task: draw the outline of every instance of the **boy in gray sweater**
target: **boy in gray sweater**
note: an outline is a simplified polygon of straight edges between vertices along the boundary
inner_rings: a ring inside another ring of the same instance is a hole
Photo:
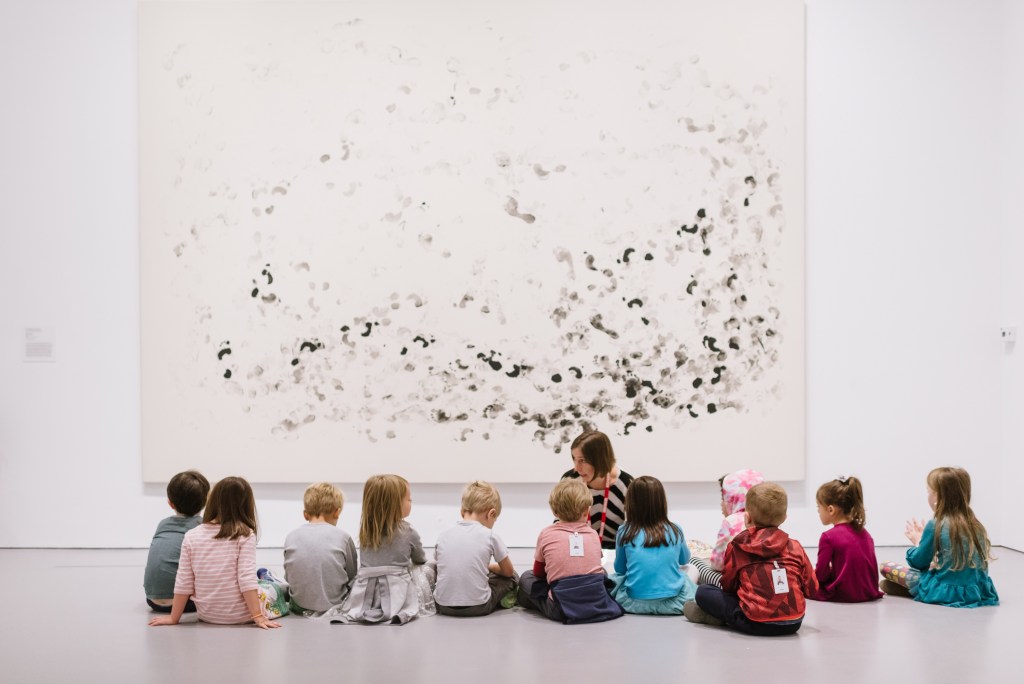
[[[336,526],[343,506],[343,493],[330,483],[315,483],[305,490],[303,515],[307,523],[287,534],[284,546],[284,561],[285,579],[291,592],[291,611],[297,614],[322,613],[343,602],[357,573],[357,552],[352,537]]]

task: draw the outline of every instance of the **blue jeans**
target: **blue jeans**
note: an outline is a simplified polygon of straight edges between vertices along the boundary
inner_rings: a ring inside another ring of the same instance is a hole
[[[777,636],[793,634],[797,632],[802,623],[802,618],[794,621],[774,622],[759,622],[748,619],[740,608],[738,595],[727,593],[721,589],[712,585],[700,585],[697,589],[695,600],[698,606],[706,613],[725,622],[726,625],[741,632],[756,636]]]

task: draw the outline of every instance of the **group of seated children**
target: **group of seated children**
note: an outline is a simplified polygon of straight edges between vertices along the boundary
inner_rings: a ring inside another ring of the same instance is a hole
[[[795,634],[803,621],[806,599],[841,602],[871,601],[881,597],[874,544],[866,529],[862,487],[856,477],[841,477],[821,485],[816,496],[820,521],[831,526],[820,538],[816,568],[812,566],[802,546],[779,528],[788,515],[786,490],[751,470],[742,470],[720,480],[724,521],[709,557],[694,558],[680,526],[670,520],[664,486],[650,475],[632,479],[625,493],[624,520],[615,533],[614,573],[603,568],[601,539],[591,520],[592,491],[579,478],[565,478],[552,489],[548,503],[556,520],[538,535],[532,569],[517,577],[504,544],[492,529],[502,509],[498,489],[486,482],[474,481],[463,489],[460,521],[437,538],[433,561],[428,562],[418,533],[406,522],[412,503],[409,482],[396,475],[374,475],[364,485],[358,553],[352,537],[336,526],[343,504],[341,491],[327,483],[312,484],[303,495],[305,524],[291,532],[284,543],[285,586],[255,565],[256,519],[253,490],[243,478],[227,477],[212,487],[196,470],[177,474],[168,485],[168,501],[177,514],[159,523],[144,574],[147,603],[158,613],[150,625],[176,624],[185,612],[195,611],[201,621],[222,624],[252,623],[264,629],[281,626],[275,619],[287,611],[334,623],[403,623],[424,615],[480,616],[518,604],[564,623],[595,622],[633,614],[683,615],[692,622],[725,626],[752,635]],[[970,477],[962,468],[937,468],[927,475],[928,501],[936,516],[926,524],[909,521],[906,566],[888,562],[881,567],[884,593],[914,597],[917,601],[960,607],[998,605],[998,597],[987,571],[991,547],[985,530],[970,508]]]

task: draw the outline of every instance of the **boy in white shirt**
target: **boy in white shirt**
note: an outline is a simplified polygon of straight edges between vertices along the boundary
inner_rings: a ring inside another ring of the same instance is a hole
[[[492,530],[501,509],[500,495],[494,486],[486,482],[475,481],[468,484],[463,491],[461,506],[462,519],[456,526],[441,533],[436,542],[437,581],[435,591],[435,600],[438,612],[445,615],[469,617],[491,614],[499,605],[510,608],[514,603],[517,578],[505,544]],[[504,602],[506,596],[513,597]]]

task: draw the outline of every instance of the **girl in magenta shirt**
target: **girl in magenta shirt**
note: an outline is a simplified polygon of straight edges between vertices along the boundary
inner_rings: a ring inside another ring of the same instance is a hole
[[[883,595],[878,586],[876,573],[878,566],[872,537],[864,527],[866,517],[861,483],[857,477],[839,477],[820,486],[816,495],[819,518],[824,525],[833,525],[820,538],[815,572],[820,588],[811,598],[824,601],[845,602],[861,602],[875,600]]]

